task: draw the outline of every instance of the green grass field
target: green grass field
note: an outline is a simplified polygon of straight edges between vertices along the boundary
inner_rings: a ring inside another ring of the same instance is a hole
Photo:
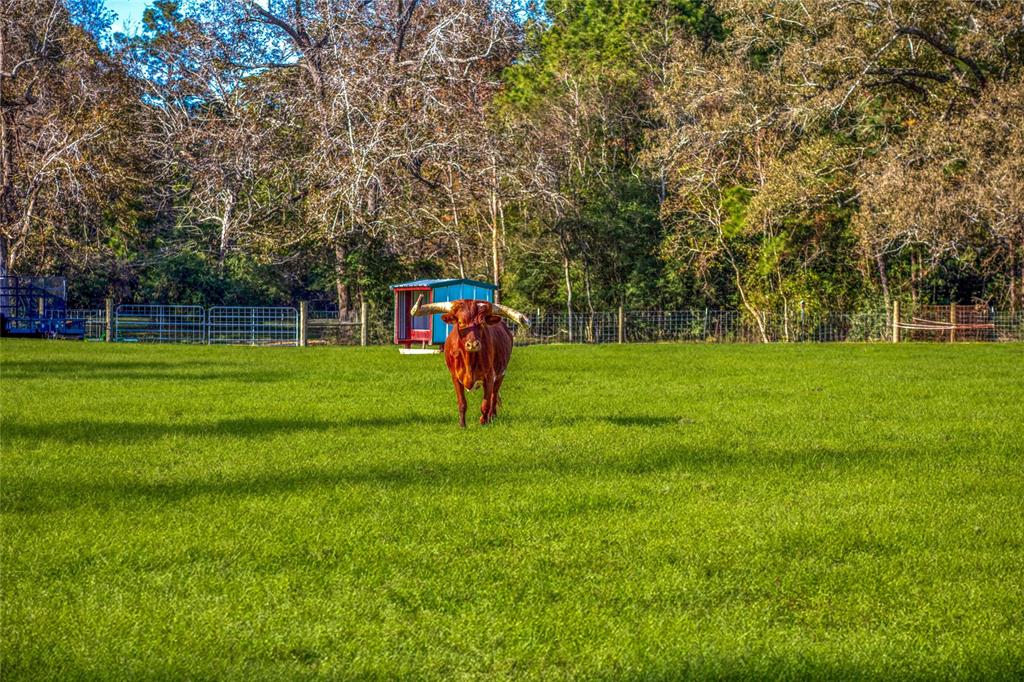
[[[393,348],[263,349],[117,345],[5,340],[0,344],[2,395],[2,679],[133,678],[223,679],[452,677],[650,679],[699,678],[1019,678],[1024,672],[1024,347],[1017,345],[659,345],[516,348],[496,425],[458,430],[453,392],[441,357],[400,357]]]

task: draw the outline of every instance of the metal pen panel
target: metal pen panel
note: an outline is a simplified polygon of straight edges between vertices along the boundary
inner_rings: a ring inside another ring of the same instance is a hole
[[[205,318],[204,309],[200,306],[150,305],[122,304],[117,307],[115,315],[115,340],[126,342],[171,343],[203,343],[205,339]]]
[[[207,343],[212,344],[241,345],[282,345],[297,346],[299,342],[299,329],[298,310],[292,307],[252,307],[217,306],[209,308],[207,320]]]

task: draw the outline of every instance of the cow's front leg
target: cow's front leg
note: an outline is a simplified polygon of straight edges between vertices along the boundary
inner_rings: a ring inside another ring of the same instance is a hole
[[[493,379],[489,377],[484,379],[483,384],[483,399],[481,403],[481,411],[480,424],[484,425],[488,423],[493,415],[493,388],[494,384]]]
[[[503,380],[503,376],[497,376],[493,383],[489,406],[490,410],[490,419],[496,418],[497,414],[500,401],[499,393]]]
[[[452,377],[457,399],[459,412],[459,421],[460,427],[465,428],[466,426],[466,420],[467,402],[465,394],[465,390],[460,380],[454,377]]]

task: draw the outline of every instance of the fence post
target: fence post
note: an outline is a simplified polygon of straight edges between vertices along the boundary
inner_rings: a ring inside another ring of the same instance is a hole
[[[892,338],[892,343],[900,343],[900,329],[899,325],[900,315],[900,302],[894,299],[893,304]]]
[[[368,345],[368,306],[367,301],[363,300],[360,307],[360,345],[364,347]]]
[[[299,303],[299,346],[303,347],[307,346],[308,305],[308,301],[302,299]]]
[[[619,344],[624,343],[625,332],[625,316],[624,307],[621,303],[618,310],[618,332],[617,339]]]
[[[114,307],[112,298],[109,297],[105,299],[105,342],[113,342],[114,338]]]
[[[955,327],[957,319],[957,305],[955,302],[950,304],[949,321],[951,326],[949,336],[949,341],[955,343],[956,337]]]

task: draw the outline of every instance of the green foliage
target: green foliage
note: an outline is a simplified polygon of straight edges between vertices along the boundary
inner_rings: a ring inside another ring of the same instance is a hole
[[[721,207],[725,218],[722,224],[723,238],[734,238],[744,233],[747,208],[754,193],[748,188],[740,186],[734,186],[725,189],[722,193]]]
[[[174,27],[182,22],[183,17],[180,11],[181,3],[177,0],[154,0],[151,5],[144,10],[142,17],[142,25],[145,31],[152,34],[160,34],[172,32]]]
[[[506,89],[503,94],[503,102],[525,107],[532,105],[543,107],[546,99],[559,95],[559,74],[569,74],[585,82],[599,82],[607,86],[624,88],[629,91],[640,92],[651,65],[645,59],[650,52],[658,50],[662,35],[657,29],[662,22],[675,27],[684,27],[708,40],[720,38],[723,30],[721,20],[705,0],[672,0],[666,3],[655,0],[552,0],[545,3],[545,19],[527,24],[524,59],[505,70]]]
[[[248,258],[239,256],[230,258],[221,266],[202,254],[191,252],[185,252],[172,255],[142,270],[133,296],[137,302],[156,303],[170,303],[186,305],[269,305],[293,302],[289,292],[276,287],[272,268],[263,267]]]
[[[0,655],[5,680],[162,678],[201,679],[446,679],[478,677],[537,679],[1015,679],[1024,665],[1024,479],[1019,446],[1024,416],[1020,345],[654,345],[515,348],[497,423],[459,432],[449,376],[440,358],[399,356],[392,348],[200,348],[1,340],[4,387]]]

